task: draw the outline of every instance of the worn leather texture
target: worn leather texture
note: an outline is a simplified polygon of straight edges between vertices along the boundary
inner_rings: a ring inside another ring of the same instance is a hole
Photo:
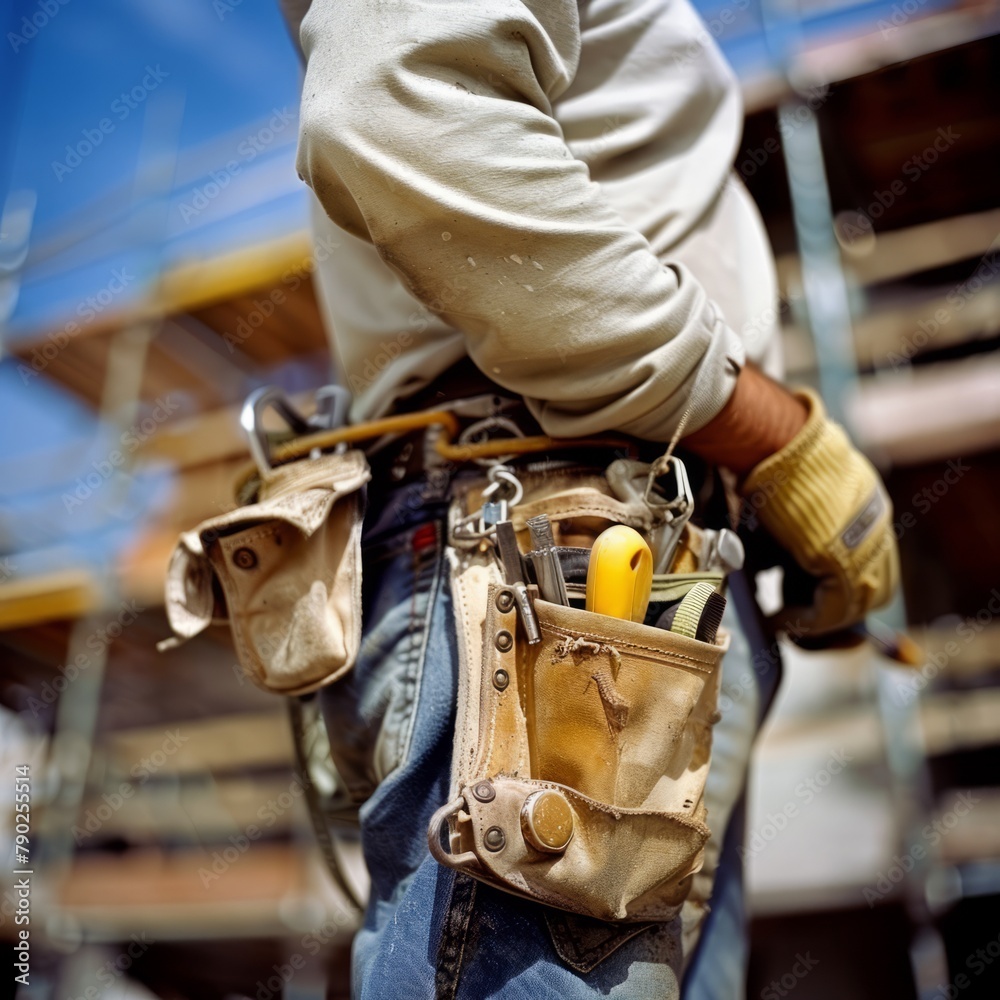
[[[532,594],[543,640],[529,646],[515,610],[496,600],[504,588],[495,567],[475,553],[452,554],[454,604],[460,638],[461,663],[452,792],[465,802],[450,818],[450,863],[471,875],[506,890],[576,914],[612,922],[670,921],[679,911],[702,864],[708,833],[703,796],[711,753],[711,730],[716,718],[721,661],[730,641],[725,632],[711,645],[653,627],[545,602]],[[521,812],[528,795],[543,789],[559,790],[572,810],[573,837],[563,852],[539,852],[522,834]],[[577,498],[558,490],[553,507],[586,519]],[[493,794],[485,799],[473,789],[488,781]],[[498,829],[502,835],[503,847],[497,851]],[[515,639],[508,649],[503,632]],[[591,514],[604,514],[603,502]]]
[[[166,584],[166,611],[177,638],[162,645],[170,645],[196,635],[213,622],[228,621],[241,667],[249,678],[265,691],[287,695],[303,695],[339,678],[351,668],[357,656],[361,633],[361,559],[362,488],[371,477],[364,452],[352,450],[283,465],[262,476],[259,501],[208,520],[181,536],[170,561]]]

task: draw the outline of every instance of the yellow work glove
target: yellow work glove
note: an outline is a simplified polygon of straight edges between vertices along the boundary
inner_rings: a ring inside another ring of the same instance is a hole
[[[794,639],[841,631],[863,620],[869,611],[888,603],[897,585],[899,573],[898,554],[892,522],[892,506],[875,467],[851,444],[843,428],[827,418],[821,399],[808,388],[795,392],[810,411],[805,425],[785,447],[756,466],[743,483],[743,494],[751,501],[755,515],[773,537],[807,573],[819,579],[809,607],[786,606],[775,621]]]

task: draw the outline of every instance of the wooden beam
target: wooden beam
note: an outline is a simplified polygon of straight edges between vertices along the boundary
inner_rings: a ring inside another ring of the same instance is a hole
[[[215,863],[221,875],[212,870],[214,846],[192,851],[131,850],[121,855],[79,854],[46,909],[55,906],[84,929],[88,940],[127,940],[129,933],[140,927],[154,940],[224,937],[289,936],[300,942],[309,929],[290,930],[287,914],[297,901],[311,909],[311,931],[320,943],[330,943],[351,935],[356,927],[353,912],[332,885],[315,848],[304,849],[300,844],[268,844],[254,841],[231,862]],[[228,847],[236,854],[232,845],[218,845],[219,856]]]
[[[78,618],[101,608],[105,602],[99,581],[90,572],[80,569],[68,569],[42,575],[12,579],[0,584],[0,630],[21,628],[56,620]]]
[[[994,248],[1000,228],[1000,210],[990,210],[876,234],[873,242],[866,245],[865,254],[842,251],[841,257],[844,268],[857,284],[867,286],[905,277],[966,260],[979,260]],[[787,298],[790,290],[801,287],[801,262],[797,253],[782,254],[776,261],[781,296]]]
[[[205,719],[188,720],[156,726],[114,732],[107,735],[109,767],[122,776],[131,775],[136,767],[152,774],[188,774],[207,771],[217,775],[230,771],[286,765],[293,761],[294,752],[290,724],[281,698],[275,695],[275,710],[267,713],[244,713]],[[232,667],[237,666],[234,655]]]
[[[989,0],[969,0],[961,8],[910,18],[887,33],[882,28],[863,34],[846,34],[832,40],[826,34],[816,43],[806,46],[794,56],[793,65],[787,77],[770,71],[763,72],[743,81],[743,103],[747,115],[764,111],[796,96],[789,80],[794,80],[799,91],[869,75],[891,66],[969,43],[1000,32],[1000,16]]]
[[[871,376],[860,380],[858,393],[848,406],[856,432],[863,445],[878,456],[897,464],[915,464],[967,455],[996,447],[1000,440],[1000,358],[978,357],[964,360],[914,368],[899,375]]]

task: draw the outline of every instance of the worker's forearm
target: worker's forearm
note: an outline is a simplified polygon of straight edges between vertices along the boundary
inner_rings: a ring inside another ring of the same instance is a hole
[[[684,438],[685,446],[705,459],[728,468],[740,475],[746,474],[762,461],[787,445],[803,426],[808,415],[805,405],[783,386],[767,377],[750,364],[740,371],[733,393],[725,407],[705,426]]]

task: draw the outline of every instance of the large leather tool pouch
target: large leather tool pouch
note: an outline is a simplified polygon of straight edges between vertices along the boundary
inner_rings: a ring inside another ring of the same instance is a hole
[[[361,564],[362,488],[371,478],[366,456],[357,449],[281,465],[263,474],[256,502],[208,520],[180,537],[171,559],[166,582],[166,612],[177,638],[161,643],[161,648],[195,636],[213,622],[228,621],[239,661],[248,678],[265,691],[285,695],[302,695],[337,680],[353,666],[359,649],[361,630]]]
[[[443,863],[505,890],[568,911],[608,921],[664,921],[676,916],[700,867],[709,833],[703,796],[711,752],[711,727],[716,719],[721,660],[730,642],[724,631],[713,645],[655,627],[541,601],[530,587],[542,641],[530,646],[511,593],[490,561],[452,550],[455,609],[460,635],[460,682],[451,801],[434,815],[428,835],[432,853]],[[562,497],[557,504],[578,518],[586,512]],[[447,850],[441,840],[445,820],[449,831]]]

